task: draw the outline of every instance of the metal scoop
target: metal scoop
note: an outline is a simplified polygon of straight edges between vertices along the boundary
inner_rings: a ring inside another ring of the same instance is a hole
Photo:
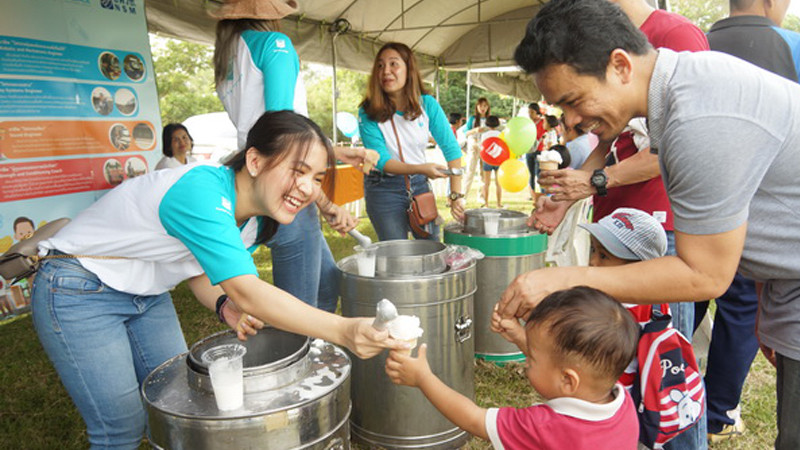
[[[387,299],[383,299],[376,305],[376,316],[372,325],[376,330],[382,331],[386,329],[389,322],[398,317],[398,313],[394,304]]]
[[[352,237],[362,246],[364,247],[368,246],[372,244],[372,242],[370,238],[364,235],[357,230],[353,229],[347,233]]]

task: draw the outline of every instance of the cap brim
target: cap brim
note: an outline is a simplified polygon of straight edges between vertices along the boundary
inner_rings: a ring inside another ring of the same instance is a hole
[[[628,260],[639,260],[641,259],[624,245],[616,236],[601,225],[597,223],[592,223],[590,224],[579,224],[580,227],[586,230],[599,241],[604,248],[613,255],[621,259]]]

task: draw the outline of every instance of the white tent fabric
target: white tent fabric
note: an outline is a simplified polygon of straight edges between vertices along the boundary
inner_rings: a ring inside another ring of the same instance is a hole
[[[376,52],[384,42],[399,41],[408,45],[417,53],[423,75],[430,79],[437,66],[449,70],[463,70],[514,65],[513,52],[524,34],[525,26],[546,0],[298,0],[299,12],[282,20],[282,31],[291,37],[302,60],[331,65],[333,60],[331,24],[343,18],[350,24],[350,30],[336,36],[336,65],[354,70],[369,71]],[[220,0],[146,0],[146,9],[149,31],[180,39],[213,44],[215,21],[205,11],[218,8]],[[532,82],[526,87],[526,82],[508,74],[496,75],[485,74],[475,77],[475,84],[493,91],[529,100],[539,99],[539,94]]]

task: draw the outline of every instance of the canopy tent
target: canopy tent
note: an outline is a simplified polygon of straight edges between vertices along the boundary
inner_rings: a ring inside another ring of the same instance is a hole
[[[378,48],[385,42],[398,41],[409,45],[418,56],[423,76],[432,80],[438,66],[447,70],[466,70],[513,66],[513,51],[524,35],[525,26],[547,0],[298,0],[299,12],[282,20],[282,31],[289,35],[303,60],[368,72]],[[217,9],[221,0],[146,0],[146,9],[149,31],[163,35],[213,45],[215,21],[205,11]],[[473,77],[474,84],[492,91],[529,100],[536,100],[541,96],[533,84],[507,73],[500,75],[482,73]]]

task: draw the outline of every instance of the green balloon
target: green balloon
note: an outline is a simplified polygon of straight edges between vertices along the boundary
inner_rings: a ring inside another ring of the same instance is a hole
[[[514,117],[507,122],[504,132],[504,139],[514,157],[527,153],[536,142],[537,134],[536,126],[530,118],[526,117]]]

